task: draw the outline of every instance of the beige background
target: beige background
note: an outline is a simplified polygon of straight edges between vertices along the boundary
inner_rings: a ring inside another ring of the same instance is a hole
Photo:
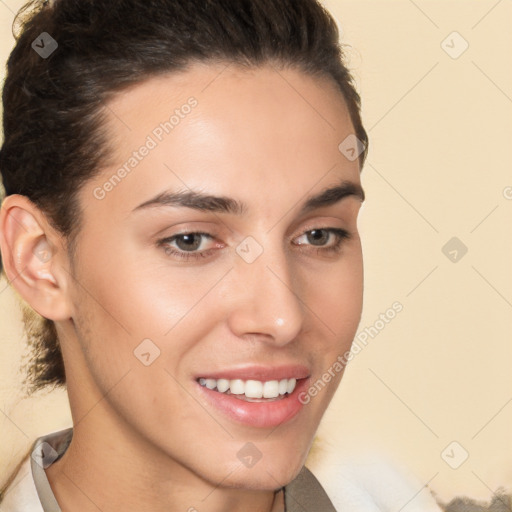
[[[512,49],[512,2],[508,0],[468,0],[446,1],[418,0],[325,0],[342,28],[350,63],[363,99],[363,117],[372,144],[362,176],[368,199],[360,216],[366,267],[365,302],[360,331],[371,326],[397,300],[404,308],[350,363],[341,386],[319,430],[326,457],[340,457],[351,451],[389,454],[399,464],[404,464],[445,501],[459,493],[489,499],[500,485],[512,490],[512,371],[512,180],[510,147],[512,143],[512,68],[509,57]],[[71,425],[65,392],[57,392],[35,399],[24,399],[18,390],[22,377],[18,370],[24,350],[19,309],[12,291],[0,281],[0,482],[36,436]],[[5,62],[12,45],[11,21],[22,1],[6,0],[0,3],[0,61]],[[441,250],[455,236],[468,248],[468,253],[453,263]],[[448,451],[452,465],[467,451],[470,457],[457,469],[452,469],[442,457],[443,450],[454,441],[460,443]],[[321,474],[322,457],[310,460]],[[467,50],[454,59],[467,41]]]

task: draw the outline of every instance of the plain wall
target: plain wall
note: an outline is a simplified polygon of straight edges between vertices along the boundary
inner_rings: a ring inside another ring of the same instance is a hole
[[[365,302],[359,333],[367,333],[368,339],[349,365],[341,385],[318,431],[325,456],[332,459],[350,452],[384,453],[409,468],[444,500],[460,494],[489,499],[498,486],[512,487],[512,371],[512,172],[512,68],[509,57],[512,48],[511,1],[441,0],[326,0],[326,4],[339,21],[350,64],[363,100],[363,119],[370,137],[370,152],[361,177],[368,197],[359,218],[365,259]],[[0,281],[0,465],[0,484],[37,436],[71,425],[66,394],[62,390],[26,400],[21,393],[21,358],[26,352],[17,297],[4,280]],[[22,1],[8,0],[0,4],[0,74],[12,46],[11,22]],[[379,317],[398,301],[404,309],[382,327]],[[461,457],[464,449],[470,457],[456,470],[447,463]],[[322,454],[311,458],[311,465],[322,475]],[[455,236],[454,246],[443,247]],[[466,45],[470,46],[459,56],[455,55]],[[463,243],[468,252],[461,257]]]

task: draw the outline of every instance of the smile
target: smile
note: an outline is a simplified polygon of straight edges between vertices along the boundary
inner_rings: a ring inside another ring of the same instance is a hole
[[[236,378],[235,379],[202,377],[196,379],[197,391],[206,405],[224,416],[237,423],[259,428],[272,428],[289,422],[298,415],[304,406],[298,397],[307,387],[310,380],[309,376],[300,378],[286,378],[267,380],[244,379]]]
[[[285,395],[293,393],[297,382],[295,378],[276,380],[261,381],[257,380],[227,379],[223,379],[199,378],[198,381],[200,385],[214,391],[234,396],[241,399],[255,400],[282,399]]]

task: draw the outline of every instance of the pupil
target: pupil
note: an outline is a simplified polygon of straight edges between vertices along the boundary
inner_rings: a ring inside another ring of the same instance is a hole
[[[183,248],[186,250],[196,249],[201,244],[196,241],[200,238],[195,234],[190,234],[192,235],[181,235],[181,237],[177,239],[177,243],[179,247],[181,241],[185,241],[184,246],[179,248]],[[194,243],[194,239],[195,239],[196,243]]]
[[[310,232],[310,235],[313,240],[318,242],[319,241],[324,241],[321,239],[325,238],[325,231],[323,230],[314,230]],[[315,234],[320,234],[320,236],[315,236]],[[322,234],[323,232],[323,236]]]

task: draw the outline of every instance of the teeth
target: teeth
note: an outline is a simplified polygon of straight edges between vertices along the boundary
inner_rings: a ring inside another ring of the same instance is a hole
[[[262,394],[263,398],[275,398],[280,395],[279,394],[279,383],[276,379],[275,381],[267,381],[262,384]]]
[[[262,398],[263,396],[263,386],[262,382],[254,380],[248,380],[245,384],[245,395],[250,398]]]
[[[237,380],[233,380],[229,381],[229,390],[230,390],[232,394],[244,394],[245,390],[245,386],[243,381],[239,379],[235,379]]]
[[[287,387],[287,391],[289,394],[292,393],[295,388],[296,384],[296,379],[292,378],[293,379],[288,379]]]
[[[212,390],[216,389],[218,392],[239,395],[244,395],[248,398],[268,398],[270,399],[279,397],[280,395],[291,394],[294,390],[296,386],[296,378],[267,381],[248,380],[246,381],[239,379],[227,380],[229,379],[211,379],[199,378],[200,385]]]
[[[223,392],[227,391],[230,387],[230,381],[226,379],[219,379],[218,378],[216,387],[219,392]]]

